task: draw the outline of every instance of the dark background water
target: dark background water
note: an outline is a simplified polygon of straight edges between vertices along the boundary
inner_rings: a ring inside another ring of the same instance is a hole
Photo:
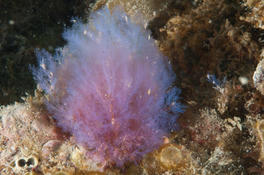
[[[0,3],[0,105],[4,105],[12,103],[15,101],[21,101],[21,97],[26,96],[26,93],[33,94],[36,85],[35,85],[29,66],[31,64],[36,64],[35,48],[43,48],[50,52],[53,52],[55,48],[62,46],[66,44],[61,35],[65,27],[71,26],[72,17],[83,18],[89,13],[89,4],[93,2],[93,0],[48,0],[44,1],[40,0],[1,0]]]

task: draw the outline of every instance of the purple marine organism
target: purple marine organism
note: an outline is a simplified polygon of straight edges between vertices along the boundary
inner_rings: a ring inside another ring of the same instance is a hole
[[[167,59],[159,51],[149,33],[139,26],[131,22],[129,18],[121,10],[116,9],[111,12],[106,8],[92,14],[89,20],[89,24],[84,24],[80,22],[76,22],[71,29],[66,30],[63,35],[68,43],[54,57],[45,51],[38,51],[39,68],[32,68],[35,80],[47,95],[46,107],[55,119],[58,126],[75,137],[77,143],[87,149],[86,155],[90,158],[105,165],[114,165],[120,167],[129,162],[137,162],[147,153],[152,151],[162,145],[164,136],[168,135],[169,131],[176,128],[177,113],[182,111],[182,107],[178,102],[179,89],[171,86],[175,80],[175,76]]]

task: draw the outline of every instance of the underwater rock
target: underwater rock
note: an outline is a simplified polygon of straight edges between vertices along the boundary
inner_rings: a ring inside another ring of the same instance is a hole
[[[264,95],[264,59],[261,59],[256,68],[256,71],[254,72],[253,79],[254,85],[259,92],[263,95]]]
[[[264,7],[264,2],[261,0],[245,0],[245,3],[243,5],[247,8],[247,12],[245,16],[241,16],[240,19],[242,20],[250,23],[256,28],[264,29],[264,23],[263,18],[264,20],[264,13],[263,9]]]

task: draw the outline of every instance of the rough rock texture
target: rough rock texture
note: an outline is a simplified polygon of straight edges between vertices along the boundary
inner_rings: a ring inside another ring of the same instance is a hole
[[[36,103],[32,106],[32,102],[39,99],[34,99],[28,98],[25,103],[17,103],[0,109],[0,114],[1,118],[0,125],[0,130],[1,134],[0,141],[0,160],[1,170],[0,168],[1,175],[9,175],[13,173],[18,174],[22,174],[32,171],[37,173],[40,172],[44,174],[52,174],[61,170],[74,172],[78,171],[75,167],[76,163],[81,170],[84,166],[87,171],[94,164],[79,155],[79,149],[72,143],[71,138],[66,138],[67,136],[60,131],[56,126],[54,121],[45,111],[44,107]]]
[[[146,175],[203,174],[264,174],[264,149],[263,142],[264,124],[263,69],[263,38],[264,34],[263,27],[263,1],[216,0],[186,1],[168,1],[158,4],[151,0],[139,1],[109,1],[103,0],[96,3],[95,9],[108,5],[123,4],[129,15],[135,16],[135,12],[142,11],[144,24],[148,28],[160,49],[170,60],[177,77],[176,86],[182,89],[181,101],[186,105],[186,110],[178,119],[180,129],[164,139],[164,145],[144,157],[138,165],[132,164],[120,169],[112,167],[103,171],[98,167],[90,163],[83,155],[84,149],[76,143],[72,136],[54,130],[57,126],[51,115],[47,113],[40,98],[35,97],[31,101],[1,108],[1,133],[0,174],[4,175],[29,173],[30,174],[104,174],[117,175],[121,174]],[[39,120],[47,120],[48,125],[37,125]],[[24,166],[18,169],[16,165]]]
[[[245,9],[247,12],[245,16],[241,16],[240,19],[250,23],[256,28],[264,29],[264,2],[261,0],[244,0],[244,5]]]

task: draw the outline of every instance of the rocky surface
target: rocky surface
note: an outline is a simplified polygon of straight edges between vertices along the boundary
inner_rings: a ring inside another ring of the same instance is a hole
[[[146,155],[139,164],[129,164],[122,169],[112,167],[102,170],[99,165],[95,165],[84,156],[82,147],[74,142],[74,137],[61,132],[51,114],[46,112],[42,94],[28,96],[23,102],[1,107],[0,114],[0,171],[0,175],[21,174],[103,174],[111,175],[128,174],[137,175],[212,174],[264,174],[264,147],[263,142],[264,138],[264,120],[263,109],[264,105],[263,88],[263,39],[264,33],[262,25],[263,21],[263,1],[231,1],[217,0],[189,1],[167,1],[163,2],[148,0],[140,1],[102,0],[95,3],[93,10],[98,9],[106,5],[112,8],[117,5],[123,5],[128,14],[135,17],[138,12],[142,12],[142,25],[149,29],[161,52],[169,58],[177,76],[176,86],[182,90],[181,101],[186,107],[185,112],[179,116],[179,130],[170,134],[170,137],[164,139],[164,145],[158,149]],[[34,43],[24,48],[46,48],[50,45],[55,46],[49,43],[44,46]],[[1,83],[3,91],[9,84]],[[13,25],[12,19],[6,26]],[[62,31],[53,31],[58,35]],[[20,98],[20,94],[16,94],[16,99]],[[28,64],[23,61],[23,66]],[[5,63],[0,65],[9,66]],[[12,94],[12,90],[8,94]]]

